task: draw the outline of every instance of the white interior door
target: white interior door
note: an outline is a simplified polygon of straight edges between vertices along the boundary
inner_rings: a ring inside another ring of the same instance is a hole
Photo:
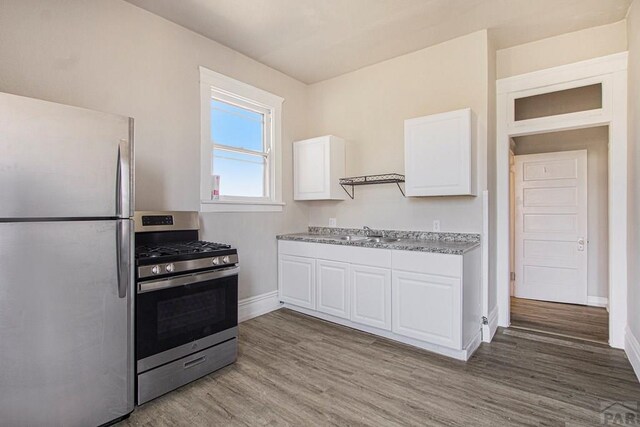
[[[515,156],[515,297],[578,304],[587,304],[587,150]]]

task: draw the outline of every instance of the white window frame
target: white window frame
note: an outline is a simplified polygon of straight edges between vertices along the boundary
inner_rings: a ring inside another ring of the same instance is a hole
[[[281,148],[281,126],[283,98],[206,68],[200,67],[201,129],[201,159],[200,206],[201,212],[279,212],[283,210],[282,193]],[[265,148],[267,161],[265,175],[267,197],[220,196],[219,200],[211,200],[212,181],[211,176],[211,170],[213,159],[213,144],[211,136],[211,98],[213,98],[265,114],[265,140],[267,144]]]

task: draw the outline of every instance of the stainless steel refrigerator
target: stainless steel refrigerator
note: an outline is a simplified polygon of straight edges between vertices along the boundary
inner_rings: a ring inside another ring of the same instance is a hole
[[[0,425],[8,426],[98,426],[125,416],[134,408],[133,287],[133,119],[4,93],[0,97]]]

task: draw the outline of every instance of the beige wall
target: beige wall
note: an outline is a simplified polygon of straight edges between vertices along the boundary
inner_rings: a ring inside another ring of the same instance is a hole
[[[227,48],[123,1],[50,0],[0,2],[0,91],[7,92],[135,117],[136,157],[136,209],[198,210],[199,206],[199,66],[201,65],[264,89],[285,98],[283,116],[283,191],[286,205],[283,213],[229,214],[203,214],[204,239],[230,242],[238,247],[243,270],[240,282],[240,298],[276,290],[276,233],[301,230],[307,223],[307,207],[291,201],[291,141],[306,135],[306,86],[299,82]]]
[[[494,189],[494,79],[554,66],[626,50],[627,24],[630,32],[630,90],[638,92],[640,68],[638,64],[638,0],[627,23],[619,22],[498,51],[493,63],[494,50],[486,31],[481,31],[306,87],[301,83],[225,47],[120,0],[90,2],[79,0],[0,2],[0,90],[134,117],[136,121],[137,209],[198,209],[199,108],[198,69],[199,64],[285,97],[283,132],[283,192],[286,205],[283,213],[203,214],[203,238],[229,242],[239,247],[243,268],[240,287],[241,298],[276,290],[276,233],[303,230],[307,224],[326,224],[329,217],[336,217],[340,226],[431,229],[433,219],[440,219],[443,231],[482,231],[482,197],[402,198],[395,186],[373,186],[356,188],[356,199],[342,202],[292,202],[291,141],[332,132],[349,140],[347,173],[352,174],[403,172],[403,119],[470,106],[478,116],[478,190]],[[638,95],[629,97],[636,119],[630,120],[631,132],[638,141]],[[636,219],[640,210],[640,188],[632,181],[632,210]],[[640,158],[638,144],[631,144],[630,160]],[[635,256],[640,239],[637,224],[633,223]],[[633,270],[631,277],[639,284],[640,272]],[[634,326],[640,336],[640,314]],[[635,302],[640,303],[640,292],[634,291]]]
[[[640,339],[640,0],[634,0],[627,18],[629,55],[628,70],[628,91],[629,111],[628,115],[629,131],[628,147],[629,151],[628,159],[629,173],[629,197],[628,206],[629,210],[628,223],[629,230],[628,247],[628,307],[629,327],[637,339]]]
[[[487,89],[487,31],[481,31],[309,86],[308,137],[332,134],[347,139],[347,175],[358,175],[394,172],[404,173],[404,153],[403,128],[405,119],[467,107],[471,107],[477,116],[478,189],[486,189],[487,155],[486,143],[488,110]],[[356,187],[355,199],[336,202],[305,202],[309,207],[309,222],[313,225],[327,225],[329,217],[336,217],[339,226],[358,227],[365,225],[382,228],[432,230],[432,220],[440,220],[442,231],[482,232],[482,197],[438,197],[404,198],[394,184]]]
[[[608,127],[594,128],[534,135],[515,138],[515,155],[535,154],[577,150],[587,150],[588,226],[588,296],[608,298],[608,145]]]
[[[627,29],[625,20],[615,23],[574,32],[500,50],[497,53],[497,78],[503,78],[575,62],[625,51],[627,47],[626,33]]]

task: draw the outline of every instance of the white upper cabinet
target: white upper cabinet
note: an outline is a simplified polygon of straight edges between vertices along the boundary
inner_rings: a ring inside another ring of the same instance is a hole
[[[329,135],[300,141],[293,142],[294,180],[294,200],[344,200],[346,194],[339,184],[339,179],[345,176],[345,141],[335,136]]]
[[[476,195],[475,174],[475,151],[473,141],[475,133],[473,122],[473,114],[470,108],[406,120],[404,127],[405,149],[405,187],[407,196],[437,196],[460,195]]]

